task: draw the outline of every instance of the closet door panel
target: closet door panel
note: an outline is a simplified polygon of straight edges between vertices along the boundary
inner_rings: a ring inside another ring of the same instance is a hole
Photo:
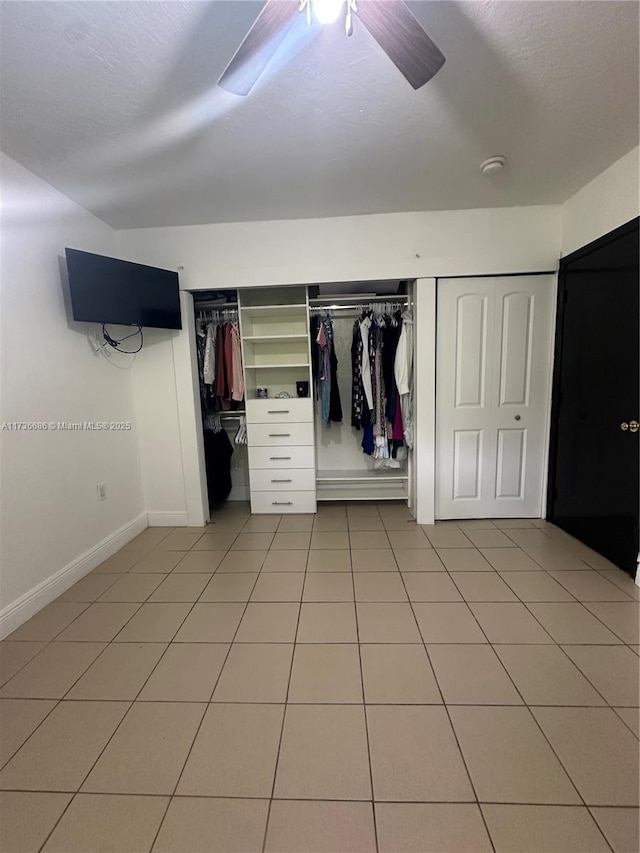
[[[438,284],[436,440],[436,518],[466,518],[539,517],[541,512],[550,371],[550,350],[553,277],[546,275],[444,280]]]
[[[258,446],[269,447],[305,445],[314,446],[314,430],[313,423],[254,424],[247,423],[249,445],[254,447]]]
[[[293,422],[308,423],[313,422],[313,406],[310,398],[295,398],[281,399],[276,398],[266,400],[262,399],[246,400],[246,411],[248,423],[289,423]]]
[[[315,468],[315,455],[313,446],[284,446],[276,448],[260,447],[248,447],[250,470],[259,469],[281,469],[284,465],[287,469],[306,468]]]
[[[315,489],[315,468],[300,469],[252,470],[250,475],[252,492],[261,491],[309,491]]]

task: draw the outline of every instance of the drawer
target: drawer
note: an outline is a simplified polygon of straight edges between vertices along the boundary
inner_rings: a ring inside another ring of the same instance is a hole
[[[315,454],[313,446],[280,446],[276,448],[262,447],[254,447],[248,446],[249,467],[251,470],[262,469],[272,469],[315,468]]]
[[[313,422],[313,402],[311,398],[293,398],[283,399],[275,398],[273,399],[255,399],[246,401],[246,414],[248,423],[280,423]]]
[[[285,446],[314,445],[314,423],[308,423],[285,423],[277,424],[251,423],[247,424],[249,446],[283,447]]]
[[[258,469],[250,471],[251,491],[310,491],[315,490],[315,468],[299,469],[286,469],[270,470]]]
[[[297,513],[316,513],[316,494],[314,489],[314,491],[285,492],[270,491],[262,492],[251,491],[251,512],[255,514],[263,514],[274,513],[278,514]]]

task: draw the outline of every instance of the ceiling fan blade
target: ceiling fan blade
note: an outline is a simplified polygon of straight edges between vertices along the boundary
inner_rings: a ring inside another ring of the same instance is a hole
[[[445,61],[445,57],[430,38],[402,0],[357,0],[357,16],[382,49],[414,88],[418,89],[430,80],[440,69]]]
[[[297,0],[268,0],[219,80],[217,84],[231,93],[239,95],[247,95],[255,84],[276,52],[299,13],[299,5]]]

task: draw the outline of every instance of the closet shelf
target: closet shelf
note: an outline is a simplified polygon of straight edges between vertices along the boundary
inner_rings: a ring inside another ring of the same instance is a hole
[[[284,341],[307,340],[310,335],[306,334],[276,334],[254,335],[245,335],[243,340],[250,342],[275,342]]]
[[[384,481],[408,481],[408,474],[402,469],[392,469],[387,468],[383,469],[351,470],[318,470],[316,476],[317,483],[343,483],[347,482],[354,483],[358,482],[369,483],[373,480]]]
[[[406,502],[408,495],[406,487],[399,483],[390,482],[383,488],[372,488],[370,484],[360,483],[349,483],[329,485],[318,484],[316,496],[317,501],[348,501],[352,500],[365,501],[402,500]]]
[[[261,364],[245,364],[245,369],[248,370],[269,369],[296,368],[309,367],[308,361],[306,362],[296,362]]]
[[[250,316],[254,315],[259,316],[271,316],[269,315],[280,316],[290,314],[299,314],[306,311],[307,307],[304,302],[299,304],[275,305],[247,306],[241,306],[242,314]]]

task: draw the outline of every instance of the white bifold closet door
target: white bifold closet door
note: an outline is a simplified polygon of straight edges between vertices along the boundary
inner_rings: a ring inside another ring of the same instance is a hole
[[[437,293],[436,473],[436,518],[483,518],[540,517],[542,505],[549,400],[552,306],[555,275],[538,275],[488,278],[440,280]]]

